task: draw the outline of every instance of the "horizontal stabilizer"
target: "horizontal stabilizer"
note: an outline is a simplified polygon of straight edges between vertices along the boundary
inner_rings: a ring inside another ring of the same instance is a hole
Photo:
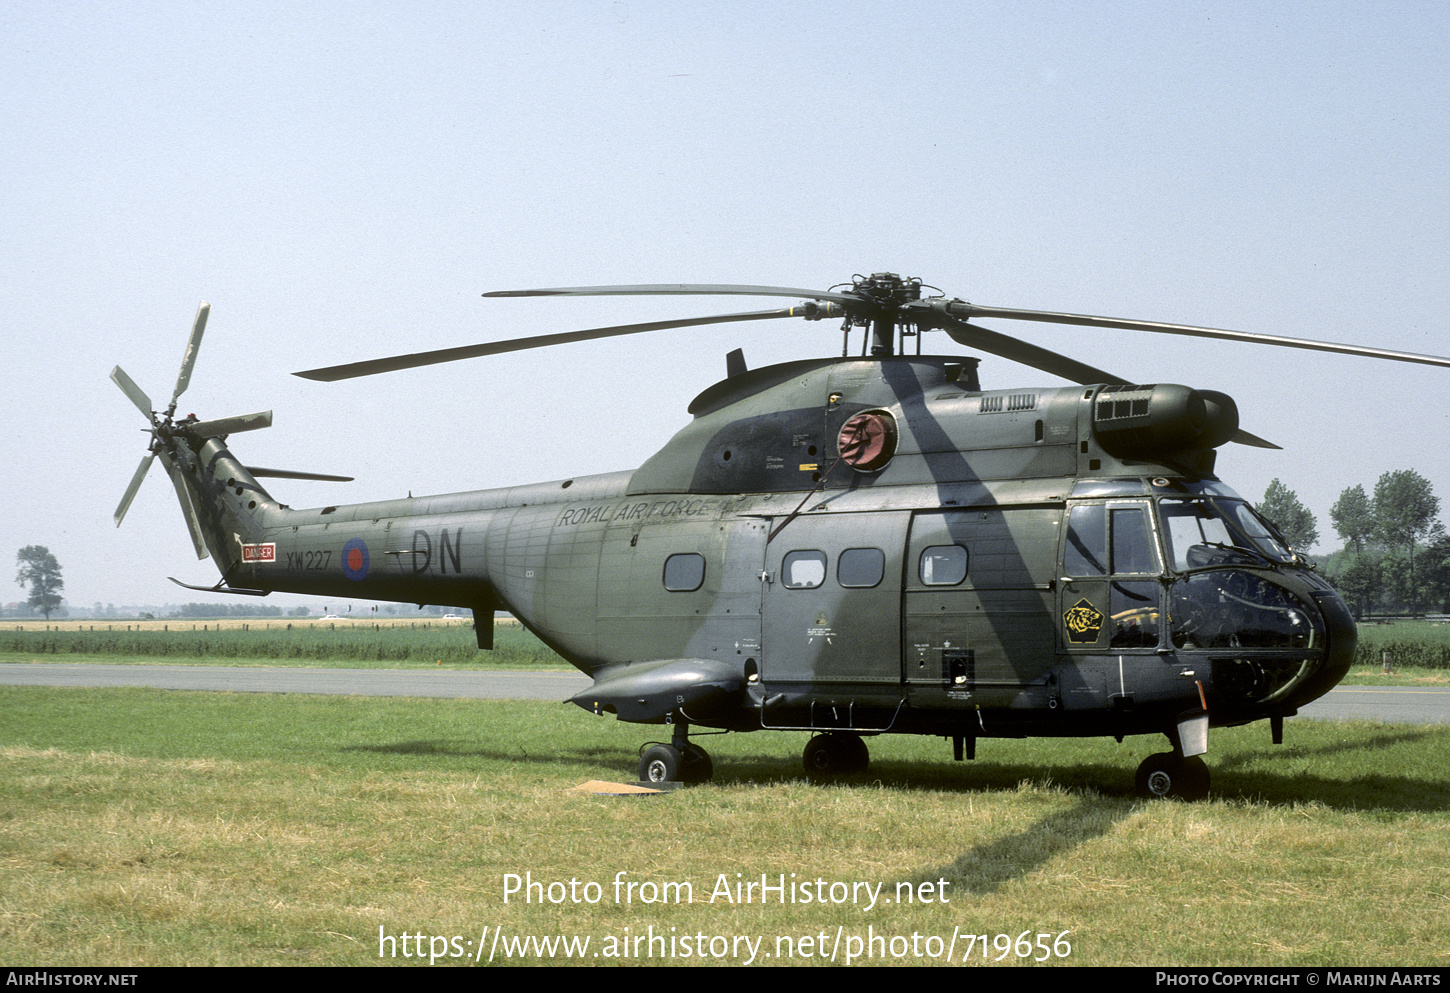
[[[185,588],[205,592],[229,593],[253,596],[270,596],[270,590],[260,590],[227,586],[224,579],[212,586],[203,586],[185,583],[174,577],[167,577],[174,583]]]
[[[354,477],[258,467],[246,466],[246,470],[255,478],[278,478],[323,481],[346,482],[353,481]]]

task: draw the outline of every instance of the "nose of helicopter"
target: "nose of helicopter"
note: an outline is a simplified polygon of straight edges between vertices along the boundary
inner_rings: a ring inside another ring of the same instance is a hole
[[[1357,626],[1353,616],[1342,598],[1336,592],[1315,592],[1312,596],[1322,615],[1327,642],[1324,659],[1318,670],[1293,692],[1290,702],[1296,707],[1304,705],[1322,696],[1335,686],[1348,672],[1353,662],[1357,647]]]

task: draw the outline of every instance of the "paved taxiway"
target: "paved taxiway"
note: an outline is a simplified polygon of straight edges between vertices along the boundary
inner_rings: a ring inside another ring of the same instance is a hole
[[[144,686],[166,689],[232,692],[305,693],[340,695],[395,696],[562,701],[592,684],[588,677],[576,672],[541,672],[498,670],[400,670],[142,665],[96,665],[57,663],[0,663],[0,684],[62,686]],[[1409,723],[1450,723],[1450,688],[1430,687],[1350,686],[1339,688],[1299,712],[1301,718],[1337,720],[1372,719]]]

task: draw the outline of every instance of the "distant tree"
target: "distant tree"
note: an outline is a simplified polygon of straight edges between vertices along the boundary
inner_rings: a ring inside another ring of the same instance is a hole
[[[1388,605],[1393,605],[1401,609],[1406,608],[1416,600],[1416,587],[1408,559],[1402,550],[1387,552],[1379,562],[1382,600]]]
[[[1330,512],[1331,520],[1338,535],[1349,545],[1353,545],[1357,554],[1363,554],[1365,543],[1375,535],[1376,523],[1373,504],[1360,484],[1343,491]]]
[[[1380,567],[1372,558],[1360,556],[1335,580],[1335,585],[1352,609],[1356,619],[1361,620],[1368,611],[1372,610],[1380,595],[1382,581]]]
[[[60,567],[55,557],[46,547],[33,545],[22,548],[17,554],[17,562],[20,567],[17,576],[17,585],[31,589],[27,604],[43,613],[46,619],[60,606],[62,599],[59,592],[64,586]]]
[[[1450,612],[1450,537],[1442,532],[1430,542],[1422,555],[1422,567],[1424,575],[1424,585],[1432,599],[1439,602],[1439,612]]]
[[[1305,550],[1317,543],[1319,537],[1316,518],[1300,501],[1295,493],[1287,488],[1276,478],[1269,484],[1263,500],[1255,506],[1259,513],[1276,525],[1288,540],[1291,548]]]
[[[1419,597],[1415,571],[1414,555],[1416,542],[1434,535],[1438,528],[1439,498],[1434,496],[1430,482],[1413,470],[1401,470],[1384,473],[1375,486],[1374,507],[1377,537],[1389,546],[1406,548],[1408,573],[1405,584],[1411,615],[1417,611]]]

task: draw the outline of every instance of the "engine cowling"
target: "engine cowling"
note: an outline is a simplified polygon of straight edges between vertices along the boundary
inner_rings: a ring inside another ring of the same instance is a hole
[[[1231,397],[1216,391],[1201,391],[1177,384],[1105,386],[1093,400],[1093,429],[1103,449],[1118,458],[1148,458],[1216,448],[1230,440],[1238,430],[1238,411]]]

